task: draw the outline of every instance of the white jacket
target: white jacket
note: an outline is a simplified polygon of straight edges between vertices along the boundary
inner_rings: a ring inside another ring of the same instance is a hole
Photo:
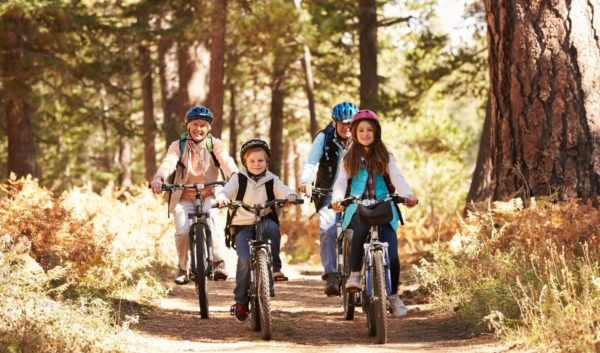
[[[273,192],[276,198],[284,199],[291,195],[297,195],[294,191],[288,187],[275,175],[269,171],[266,171],[265,175],[257,181],[248,176],[247,170],[243,166],[240,170],[247,178],[247,183],[245,193],[243,198],[243,202],[251,205],[258,204],[263,204],[267,202],[267,196],[265,183],[269,180],[273,179]],[[220,191],[216,194],[217,200],[225,196],[228,200],[235,200],[239,187],[238,174],[235,174]],[[232,221],[232,225],[251,225],[255,223],[255,217],[253,213],[245,209],[240,207],[236,212],[234,219]],[[263,210],[262,216],[271,212],[271,208]]]

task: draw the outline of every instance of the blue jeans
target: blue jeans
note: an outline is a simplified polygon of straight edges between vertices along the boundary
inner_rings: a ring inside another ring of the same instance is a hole
[[[235,242],[238,259],[236,273],[236,285],[234,289],[234,295],[236,303],[247,304],[249,303],[248,291],[250,283],[250,253],[249,240],[253,238],[254,233],[254,229],[248,227],[236,233]],[[280,227],[271,219],[267,218],[265,226],[266,234],[271,241],[271,251],[273,258],[273,268],[281,268],[282,264],[280,257]]]
[[[341,213],[336,213],[331,209],[324,207],[318,211],[319,219],[320,252],[320,256],[323,268],[322,278],[325,279],[328,274],[337,272],[336,249],[337,238],[336,221],[339,220]]]
[[[388,222],[386,224],[379,226],[379,237],[380,241],[388,243],[388,253],[390,265],[391,285],[391,294],[397,294],[400,274],[400,265],[398,251],[398,243],[396,233]],[[350,265],[352,273],[361,271],[362,261],[364,254],[364,250],[363,245],[365,242],[371,226],[362,224],[359,217],[359,216],[357,211],[352,217],[350,224],[350,228],[352,228],[354,233],[352,239]]]

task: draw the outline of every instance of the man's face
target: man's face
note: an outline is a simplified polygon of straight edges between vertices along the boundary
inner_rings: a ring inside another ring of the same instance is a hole
[[[337,135],[343,140],[346,140],[351,138],[351,127],[350,129],[351,123],[349,122],[345,123],[339,122],[335,123]]]

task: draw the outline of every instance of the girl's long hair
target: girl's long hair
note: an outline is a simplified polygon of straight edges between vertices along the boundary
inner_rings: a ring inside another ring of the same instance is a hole
[[[368,173],[374,175],[382,175],[386,173],[389,160],[389,153],[382,140],[381,139],[381,129],[379,125],[369,120],[365,120],[372,126],[375,132],[375,137],[373,143],[369,146],[368,151],[365,151],[365,147],[358,143],[357,134],[358,123],[352,125],[351,132],[353,142],[344,157],[343,162],[344,167],[348,173],[349,178],[354,177],[358,172],[361,166],[361,157],[365,159]]]

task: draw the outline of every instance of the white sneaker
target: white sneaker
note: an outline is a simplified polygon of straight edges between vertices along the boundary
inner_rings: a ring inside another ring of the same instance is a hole
[[[402,317],[407,315],[407,309],[405,305],[402,300],[401,300],[397,294],[393,294],[395,295],[391,295],[387,298],[390,304],[393,316],[398,317]]]
[[[359,291],[360,289],[360,272],[351,272],[350,275],[347,280],[345,285],[345,289],[349,291]]]
[[[177,275],[174,280],[175,283],[179,285],[183,285],[188,283],[189,282],[189,278],[187,272],[188,271],[183,270],[180,268],[179,267]]]

